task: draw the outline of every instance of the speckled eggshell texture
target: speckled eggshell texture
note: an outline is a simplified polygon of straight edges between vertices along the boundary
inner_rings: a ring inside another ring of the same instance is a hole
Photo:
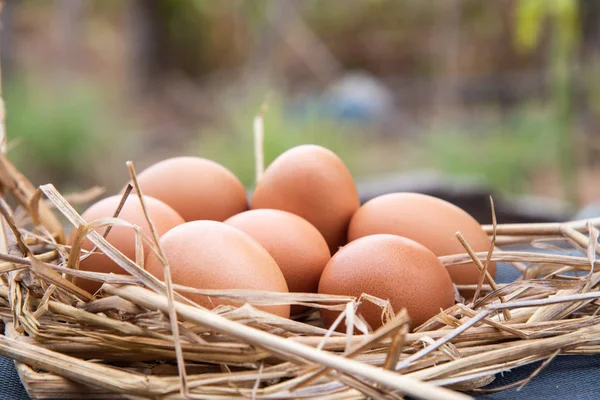
[[[141,172],[138,176],[138,180],[143,193],[154,197],[168,204],[180,214],[186,221],[201,220],[210,220],[223,221],[231,216],[244,211],[248,209],[247,194],[245,188],[236,176],[226,168],[213,161],[196,157],[177,157],[164,160],[153,165]]]
[[[389,300],[395,313],[405,307],[411,319],[413,329],[437,314],[442,310],[454,305],[454,287],[447,271],[435,255],[428,249],[416,242],[396,235],[379,234],[364,237],[351,242],[336,253],[325,267],[319,283],[319,293],[339,295],[348,295],[358,297],[364,293]],[[382,325],[382,308],[366,301],[358,307],[358,311],[374,330]],[[326,326],[330,326],[340,313],[321,309],[321,315]],[[345,331],[345,326],[339,326],[338,331]]]
[[[286,279],[290,292],[301,292],[316,293],[318,285],[321,274],[330,257],[329,249],[325,240],[318,230],[306,220],[294,214],[280,210],[268,209],[258,209],[244,212],[230,218],[225,223],[241,230],[253,237],[268,251],[278,264]],[[292,306],[292,314],[304,310],[304,307]]]
[[[192,221],[178,226],[161,237],[161,244],[170,266],[172,279],[174,283],[201,289],[250,289],[281,292],[289,292],[284,276],[274,260],[258,242],[244,232],[221,222],[211,221]],[[216,298],[181,292],[187,297],[205,307],[211,309],[220,304],[240,304]],[[148,259],[145,269],[162,281],[164,276],[163,267],[157,257],[152,254]],[[289,317],[290,309],[289,305],[256,307],[284,317]]]
[[[467,253],[456,237],[456,232],[460,231],[472,248],[477,252],[487,252],[491,246],[491,242],[479,223],[465,211],[450,203],[435,197],[414,193],[394,193],[377,197],[364,204],[354,215],[350,223],[347,240],[352,241],[365,236],[375,234],[396,234],[417,241],[428,248],[438,256]],[[472,263],[449,267],[448,271],[454,283],[459,284],[477,284],[480,273],[479,269]],[[490,263],[487,270],[495,277],[496,263]],[[472,295],[474,291],[461,291],[466,298]]]
[[[341,159],[331,151],[320,146],[312,145],[303,145],[293,148],[280,155],[267,169],[257,185],[252,198],[251,209],[271,208],[287,211],[305,218],[319,230],[327,242],[332,254],[341,246],[345,244],[347,228],[351,217],[361,204],[353,178]]]
[[[172,228],[185,222],[179,214],[163,202],[149,196],[144,196],[145,203],[149,214],[159,235],[163,234]],[[113,226],[108,234],[107,239],[110,243],[130,259],[135,260],[135,232],[132,228],[120,226]],[[120,213],[119,218],[136,225],[140,226],[144,234],[151,238],[151,231],[145,217],[137,195],[129,195]],[[89,223],[102,218],[109,218],[113,216],[121,200],[121,196],[112,196],[99,201],[91,206],[81,216]],[[93,254],[80,262],[80,270],[106,273],[127,274],[124,270],[103,254]],[[100,288],[101,282],[78,278],[74,282],[84,289],[92,293]],[[87,239],[83,242],[82,249],[89,251],[93,249],[93,244]],[[74,241],[77,230],[75,229],[71,232],[70,243]],[[149,250],[148,245],[143,243],[144,253],[147,258]],[[106,227],[100,227],[96,231],[103,233]]]

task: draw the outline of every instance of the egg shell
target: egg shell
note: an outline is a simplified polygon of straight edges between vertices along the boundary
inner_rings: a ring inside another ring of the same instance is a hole
[[[280,292],[289,292],[284,276],[273,258],[258,242],[244,232],[221,222],[211,221],[192,221],[178,226],[163,235],[160,242],[170,266],[172,281],[176,284],[180,284],[200,289],[249,289]],[[196,294],[182,292],[183,295],[203,306],[210,309],[220,304],[242,304]],[[164,275],[164,267],[153,253],[147,260],[146,270],[162,281]],[[290,312],[290,305],[256,307],[287,318]]]
[[[375,234],[396,234],[417,241],[425,246],[438,256],[467,253],[456,237],[456,232],[460,231],[472,248],[477,252],[486,252],[490,250],[491,242],[479,223],[475,219],[462,209],[446,201],[428,195],[413,193],[393,193],[377,197],[365,203],[354,215],[350,223],[347,240],[352,241],[365,236]],[[475,264],[468,264],[449,267],[448,271],[454,283],[459,284],[477,284],[481,273]],[[496,263],[489,263],[488,270],[493,277],[496,271]],[[470,297],[475,291],[462,291],[463,296]]]
[[[335,254],[324,269],[319,285],[319,293],[339,295],[359,296],[364,293],[390,301],[392,308],[396,313],[405,307],[411,319],[413,329],[437,314],[442,310],[454,305],[454,288],[448,273],[437,257],[428,249],[415,241],[395,235],[379,234],[361,238],[346,245]],[[366,300],[357,309],[374,330],[382,325],[382,309]],[[326,325],[330,327],[340,312],[321,309],[321,315]],[[345,332],[345,324],[339,324],[337,331]]]
[[[277,263],[284,275],[290,292],[316,293],[320,277],[323,269],[331,257],[327,243],[318,230],[306,220],[294,214],[280,210],[268,209],[258,209],[244,212],[229,218],[225,223],[245,232],[258,241],[269,253]],[[305,310],[306,307],[292,306],[292,314]]]
[[[257,185],[252,198],[251,209],[271,208],[287,211],[302,217],[315,226],[321,233],[327,242],[332,254],[336,252],[339,246],[345,244],[348,224],[353,214],[361,205],[354,181],[349,171],[339,157],[328,149],[314,145],[303,145],[291,149],[280,155],[267,169]]]
[[[186,221],[199,220],[210,220],[223,221],[231,216],[244,211],[248,209],[247,193],[243,185],[233,173],[221,165],[213,161],[197,157],[176,157],[164,160],[153,165],[141,172],[137,178],[143,193],[154,197],[168,204],[180,214]]]
[[[177,212],[161,201],[149,196],[144,196],[145,204],[158,234],[162,235],[172,228],[185,222]],[[112,245],[130,259],[135,260],[135,232],[132,228],[121,226],[113,226],[106,238]],[[144,215],[137,195],[129,195],[118,217],[132,224],[138,225],[144,234],[151,238],[152,233]],[[121,196],[111,196],[93,204],[81,216],[89,223],[99,219],[113,217],[121,200]],[[93,254],[80,262],[79,269],[83,271],[89,271],[107,273],[126,274],[125,271],[104,254]],[[100,282],[79,278],[75,278],[75,283],[90,293],[96,292],[101,286]],[[89,251],[93,249],[93,244],[86,238],[82,245],[82,249]],[[147,244],[143,243],[144,254],[146,258],[150,250]],[[70,244],[75,238],[77,231],[75,228],[70,235]],[[107,227],[96,228],[98,233],[103,233]]]

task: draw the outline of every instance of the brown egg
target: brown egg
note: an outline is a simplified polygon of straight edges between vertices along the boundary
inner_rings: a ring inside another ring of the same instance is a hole
[[[479,252],[487,252],[491,246],[491,242],[479,223],[465,211],[450,203],[431,196],[414,193],[393,193],[374,198],[366,203],[356,212],[351,221],[348,232],[348,240],[352,241],[358,238],[369,235],[383,233],[399,235],[417,241],[425,246],[438,256],[457,254],[466,252],[455,235],[459,230],[473,249]],[[449,267],[448,271],[455,284],[477,284],[481,271],[471,262],[470,264]],[[495,276],[496,267],[495,263],[490,263],[488,269],[491,275]],[[472,296],[473,291],[461,291],[464,297]]]
[[[299,215],[314,225],[321,233],[327,242],[332,254],[345,243],[347,227],[351,217],[360,205],[358,194],[352,176],[340,158],[328,149],[314,145],[303,145],[291,149],[280,155],[267,169],[257,185],[252,198],[251,209],[267,208],[284,210]]]
[[[176,157],[161,161],[142,171],[138,176],[138,180],[143,193],[154,197],[168,204],[180,214],[186,221],[199,220],[210,220],[223,221],[231,216],[244,211],[248,209],[246,190],[237,177],[227,169],[219,164],[206,159],[195,157]]]
[[[260,209],[247,211],[229,218],[225,223],[245,232],[254,238],[267,250],[277,263],[284,275],[290,292],[302,292],[315,293],[318,288],[319,279],[324,268],[330,258],[330,253],[326,241],[317,229],[306,220],[294,214],[280,210],[268,209]],[[304,310],[305,307],[292,306],[292,314]]]
[[[172,228],[185,222],[179,214],[166,204],[152,197],[144,196],[145,203],[149,214],[159,235],[163,234]],[[113,226],[106,239],[116,248],[129,258],[135,261],[135,232],[132,228],[120,226]],[[144,215],[137,195],[129,195],[119,215],[120,219],[139,226],[144,234],[151,238],[151,231]],[[89,223],[102,218],[109,218],[113,216],[121,200],[121,196],[113,196],[104,199],[94,204],[83,213],[82,217]],[[94,254],[80,262],[80,270],[107,273],[126,274],[126,272],[109,258],[103,254]],[[77,278],[75,283],[92,294],[102,286],[100,282]],[[87,238],[81,247],[85,250],[92,250],[93,245]],[[147,244],[143,243],[144,253],[146,257],[150,251]],[[74,240],[77,231],[75,228],[71,234],[70,243]],[[99,233],[104,233],[105,227],[96,229]]]
[[[289,292],[284,276],[274,260],[258,242],[245,233],[221,222],[209,221],[193,221],[178,226],[166,233],[161,239],[161,245],[169,262],[173,283],[180,284],[201,289],[249,289],[282,292]],[[232,302],[215,298],[211,299],[203,295],[181,293],[206,308],[211,309],[220,304],[237,304]],[[155,255],[151,253],[146,266],[147,271],[162,280],[164,276],[163,266]],[[257,307],[264,310],[288,318],[290,311],[289,305],[279,305],[275,306]]]
[[[319,285],[319,293],[341,295],[359,296],[364,293],[390,301],[394,312],[406,307],[414,329],[438,313],[454,304],[454,288],[449,275],[437,257],[429,250],[417,242],[394,235],[380,234],[365,237],[348,244],[335,254],[324,269]],[[364,300],[357,310],[374,330],[382,325],[382,308]],[[322,309],[321,314],[325,323],[330,327],[339,313]]]

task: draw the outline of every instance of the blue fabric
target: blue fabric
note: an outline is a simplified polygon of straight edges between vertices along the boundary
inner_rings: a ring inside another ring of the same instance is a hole
[[[521,398],[532,400],[560,400],[564,399],[595,400],[600,398],[600,355],[593,356],[564,356],[556,358],[542,373],[529,382],[524,388],[519,391],[512,389],[497,393],[485,395],[477,395],[476,399],[487,400],[505,400]],[[20,381],[12,360],[0,356],[0,400],[30,400]],[[498,375],[496,380],[488,388],[502,386],[528,377],[540,363],[536,363],[531,365],[518,368],[510,372]]]
[[[537,376],[519,391],[512,389],[497,393],[484,395],[475,395],[476,399],[487,400],[503,400],[512,399],[545,400],[572,399],[585,400],[600,399],[600,355],[593,356],[559,356]],[[20,381],[12,360],[0,356],[0,400],[28,400],[29,398]],[[498,387],[528,377],[540,363],[535,363],[530,365],[522,367],[497,375],[496,379],[488,388]],[[498,264],[497,271],[497,282],[502,283],[512,282],[519,276],[518,272],[506,264]]]
[[[543,372],[532,380],[521,390],[512,389],[497,393],[486,395],[478,395],[477,398],[483,400],[504,400],[522,398],[532,400],[560,400],[565,399],[594,400],[600,398],[600,355],[594,356],[564,356],[556,358]],[[12,360],[0,356],[0,400],[30,400],[20,381]],[[491,384],[489,388],[500,386],[523,379],[530,375],[540,363],[536,363],[531,365],[518,368],[510,372],[498,375],[496,381]]]
[[[28,400],[29,396],[22,385],[19,377],[15,368],[13,360],[2,356],[0,356],[0,400]]]
[[[538,375],[520,390],[512,389],[492,394],[482,395],[476,395],[476,399],[487,400],[527,399],[538,400],[579,399],[583,400],[600,399],[600,355],[592,356],[559,356]],[[526,378],[531,375],[541,363],[537,362],[496,376],[496,380],[486,388],[500,387]],[[496,282],[501,283],[510,283],[520,276],[518,271],[506,264],[499,263],[497,267]],[[527,247],[528,251],[548,252],[534,249]],[[567,252],[572,255],[585,256],[580,253]]]
[[[510,283],[514,281],[520,277],[520,272],[514,268],[507,264],[502,263],[498,263],[497,268],[495,280],[498,283]]]
[[[540,374],[535,377],[520,390],[510,389],[498,393],[476,396],[482,400],[506,400],[510,399],[547,400],[561,400],[565,399],[590,400],[600,399],[600,354],[591,356],[560,356],[553,360]],[[503,386],[527,378],[541,363],[534,363],[503,374],[498,374],[495,381],[486,388]]]

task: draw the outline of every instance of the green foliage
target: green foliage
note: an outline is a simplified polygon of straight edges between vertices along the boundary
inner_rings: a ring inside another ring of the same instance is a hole
[[[341,157],[351,170],[362,170],[360,151],[364,139],[360,138],[355,127],[351,125],[344,125],[310,112],[306,117],[295,117],[287,113],[281,100],[273,96],[268,100],[268,108],[264,117],[264,158],[266,167],[279,155],[290,148],[302,144],[317,144],[325,147],[333,151]],[[231,170],[243,183],[247,187],[253,187],[255,180],[255,167],[253,145],[253,120],[260,108],[260,102],[248,101],[238,106],[233,110],[229,120],[231,129],[229,134],[225,133],[222,127],[213,129],[209,128],[202,129],[197,143],[193,147],[198,149],[197,155],[217,161]]]
[[[526,51],[532,49],[538,45],[543,22],[547,18],[551,19],[555,24],[554,32],[562,49],[572,49],[577,43],[579,30],[578,9],[578,0],[519,0],[516,7],[516,18],[517,22],[515,35],[516,45],[521,49]]]
[[[35,85],[20,80],[10,82],[5,89],[5,96],[7,112],[7,134],[12,147],[9,152],[10,157],[22,171],[29,175],[59,183],[80,179],[90,167],[93,158],[100,155],[104,145],[108,145],[111,132],[106,128],[107,123],[102,114],[101,101],[90,88],[73,86],[67,88],[43,87],[39,83]]]
[[[553,102],[558,119],[557,123],[560,127],[560,134],[558,138],[562,152],[556,157],[560,162],[562,175],[566,190],[566,197],[573,203],[577,202],[577,189],[575,185],[577,172],[577,162],[575,153],[572,100],[571,69],[579,41],[579,2],[575,0],[518,0],[516,12],[517,18],[516,33],[515,37],[517,46],[524,50],[532,50],[539,42],[541,26],[546,17],[554,23],[551,31],[550,74],[552,82]]]
[[[457,129],[434,132],[426,136],[424,147],[418,155],[420,159],[417,163],[425,163],[451,175],[475,176],[483,180],[497,191],[507,193],[524,193],[528,191],[528,183],[532,174],[541,171],[552,166],[558,156],[560,135],[555,116],[531,109],[526,109],[519,112],[503,125],[492,124],[491,126],[473,130],[467,135],[464,130]]]

